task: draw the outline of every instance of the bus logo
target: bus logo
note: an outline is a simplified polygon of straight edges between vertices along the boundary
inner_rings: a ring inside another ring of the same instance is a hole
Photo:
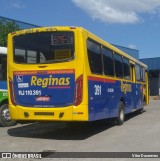
[[[11,158],[12,158],[11,153],[2,153],[2,159]]]
[[[48,96],[38,96],[40,97],[36,97],[36,101],[39,102],[46,102],[50,101],[50,97]]]
[[[127,92],[132,92],[132,88],[131,84],[126,84],[128,83],[121,82],[121,91],[124,92],[125,95]]]

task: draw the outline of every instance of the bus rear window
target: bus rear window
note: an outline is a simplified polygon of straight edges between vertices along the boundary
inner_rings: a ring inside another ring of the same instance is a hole
[[[20,35],[16,36],[13,38],[14,46],[14,54],[13,58],[15,63],[26,64],[40,64],[51,63],[68,61],[74,58],[74,36],[73,32],[41,32],[39,33],[32,33],[24,35]]]

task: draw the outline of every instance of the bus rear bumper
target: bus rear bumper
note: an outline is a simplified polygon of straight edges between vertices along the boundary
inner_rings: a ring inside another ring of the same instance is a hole
[[[87,110],[85,110],[87,106],[85,105],[81,105],[77,107],[73,106],[64,107],[62,108],[58,107],[54,108],[45,108],[29,107],[25,107],[9,105],[11,117],[13,120],[32,121],[88,121],[88,114]],[[84,110],[81,110],[82,109]]]

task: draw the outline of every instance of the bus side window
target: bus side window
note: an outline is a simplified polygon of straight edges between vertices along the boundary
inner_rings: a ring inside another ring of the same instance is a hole
[[[0,54],[0,80],[6,80],[7,78],[7,56],[2,54],[1,56]]]
[[[115,71],[116,77],[121,78],[123,78],[123,69],[122,56],[120,56],[120,55],[115,53],[114,55],[115,65]]]
[[[114,65],[113,56],[113,52],[110,50],[106,48],[102,48],[103,58],[104,70],[104,74],[110,76],[114,76]]]
[[[2,65],[0,63],[0,80],[2,80],[3,75],[2,72],[3,74],[2,69]]]
[[[124,78],[128,80],[130,80],[131,79],[130,74],[130,70],[129,59],[125,58],[123,58],[123,62],[124,74]]]
[[[141,74],[142,72],[142,81],[145,82],[146,81],[145,78],[145,68],[141,67],[141,72],[142,70]]]
[[[140,65],[136,64],[135,66],[136,74],[136,81],[141,81],[141,74]]]
[[[134,80],[134,74],[133,76],[134,72],[133,70],[134,70],[133,64],[130,64],[130,68],[131,78],[132,83]]]
[[[2,67],[2,55],[0,55],[0,79],[1,81],[3,76]]]
[[[99,74],[103,75],[102,74],[102,61],[101,46],[99,44],[94,42],[90,40],[87,40],[87,45],[88,57],[90,68],[92,73]]]

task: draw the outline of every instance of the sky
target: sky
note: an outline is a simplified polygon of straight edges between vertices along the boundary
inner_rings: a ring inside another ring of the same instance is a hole
[[[6,17],[25,22],[41,26],[80,26],[88,30],[101,38],[109,43],[127,47],[139,50],[140,58],[147,58],[160,57],[160,0],[99,0],[0,0],[0,16]]]

